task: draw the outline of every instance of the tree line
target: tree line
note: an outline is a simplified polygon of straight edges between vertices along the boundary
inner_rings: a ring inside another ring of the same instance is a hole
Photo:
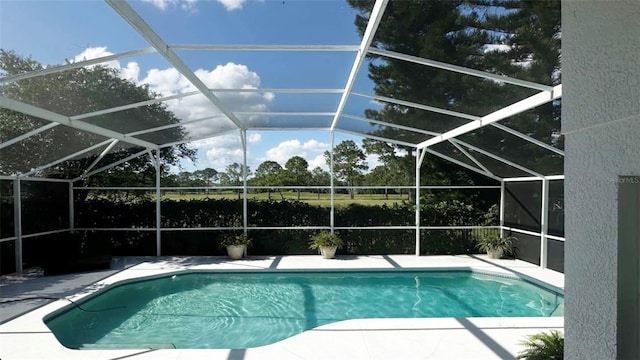
[[[253,173],[249,167],[235,162],[226,166],[224,171],[208,168],[191,172],[183,171],[176,174],[164,174],[161,181],[163,186],[184,187],[243,186],[243,175],[246,173],[248,185],[253,186],[266,187],[270,195],[272,190],[267,187],[276,186],[329,186],[331,181],[329,172],[318,166],[310,170],[308,161],[300,156],[293,156],[286,161],[284,166],[273,160],[267,160],[258,165]],[[355,192],[353,187],[358,185],[389,186],[410,185],[402,175],[387,164],[377,166],[370,173],[364,173],[370,168],[366,162],[366,152],[352,140],[345,140],[335,146],[333,154],[334,186],[347,186],[347,191],[353,199]],[[327,167],[331,168],[331,152],[325,151],[324,156]],[[300,191],[298,187],[298,196]]]

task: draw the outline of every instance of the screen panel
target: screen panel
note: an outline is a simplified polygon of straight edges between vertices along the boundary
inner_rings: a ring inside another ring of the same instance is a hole
[[[107,140],[108,138],[68,127],[64,125],[59,125],[4,148],[0,149],[0,174],[5,175],[20,173],[24,173],[43,165],[53,162]]]
[[[504,215],[504,225],[510,227],[537,232],[541,232],[541,207],[542,185],[541,181],[529,181],[525,182],[505,182]]]

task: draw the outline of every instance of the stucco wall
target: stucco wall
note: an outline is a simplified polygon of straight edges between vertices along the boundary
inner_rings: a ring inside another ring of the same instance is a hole
[[[640,175],[640,0],[614,1],[572,1],[562,2],[563,132],[566,136],[565,183],[566,217],[565,270],[566,281],[565,328],[567,359],[615,359],[616,355],[617,212],[617,175]]]

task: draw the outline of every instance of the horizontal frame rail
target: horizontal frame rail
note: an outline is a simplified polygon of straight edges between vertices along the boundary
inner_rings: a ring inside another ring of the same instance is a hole
[[[428,186],[420,186],[421,189],[436,189],[440,190],[453,189],[500,189],[500,185],[436,185]],[[299,186],[247,186],[247,189],[252,190],[286,189],[291,190],[305,189],[318,190],[330,190],[331,186],[307,186],[301,185]],[[243,186],[200,186],[198,187],[160,187],[160,190],[168,191],[175,190],[242,190]],[[83,187],[79,186],[72,189],[77,190],[142,190],[155,191],[156,188],[152,186],[146,187]],[[405,186],[335,186],[334,189],[339,189],[343,190],[350,189],[377,189],[381,190],[388,189],[415,189],[415,186]]]
[[[330,229],[330,225],[304,226],[252,226],[248,225],[247,230],[315,230]],[[340,230],[414,230],[417,228],[413,225],[399,225],[397,226],[363,226],[343,227],[337,226],[333,229]],[[239,230],[243,230],[243,227],[200,227],[178,228],[171,228],[161,227],[160,231],[216,231]],[[484,229],[500,229],[500,226],[421,226],[420,230],[461,230]],[[147,227],[140,227],[138,228],[80,228],[60,230],[55,232],[72,231],[156,231],[155,227],[151,228]],[[46,233],[29,235],[30,236],[46,235]]]

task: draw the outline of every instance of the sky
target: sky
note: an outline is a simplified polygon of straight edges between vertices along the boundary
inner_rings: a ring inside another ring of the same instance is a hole
[[[361,41],[354,24],[355,13],[345,1],[331,0],[302,1],[192,0],[140,0],[128,2],[168,44],[289,44],[358,45]],[[0,47],[31,57],[43,64],[60,64],[66,61],[79,61],[146,47],[148,43],[103,1],[32,1],[0,0]],[[294,52],[177,50],[178,54],[195,74],[210,88],[311,88],[344,89],[356,52]],[[330,148],[330,135],[328,131],[261,131],[247,131],[248,164],[253,171],[264,160],[274,160],[283,165],[290,157],[298,155],[307,159],[311,169],[317,166],[327,169],[322,153]],[[218,93],[219,98],[234,112],[296,111],[335,112],[341,94],[293,94],[268,92],[254,93]],[[120,70],[120,76],[142,85],[163,96],[177,95],[196,89],[158,53],[118,59],[106,65]],[[182,168],[189,171],[210,167],[223,171],[227,164],[242,161],[239,132],[191,143],[198,151],[198,162],[182,161]],[[287,124],[295,128],[312,126],[327,127],[333,116],[266,116],[246,114],[238,118],[262,129]],[[220,114],[205,97],[197,95],[166,102],[168,108],[184,121]],[[234,126],[227,120],[219,117],[185,126],[192,138],[205,137]],[[344,112],[362,117],[364,109],[380,107],[379,103],[363,98],[351,96]],[[366,77],[366,63],[358,75],[354,89],[373,94],[373,83]],[[361,143],[362,138],[336,132],[336,143],[349,139]],[[344,129],[351,130],[371,125],[345,120]],[[379,164],[375,155],[368,158],[370,169]]]

